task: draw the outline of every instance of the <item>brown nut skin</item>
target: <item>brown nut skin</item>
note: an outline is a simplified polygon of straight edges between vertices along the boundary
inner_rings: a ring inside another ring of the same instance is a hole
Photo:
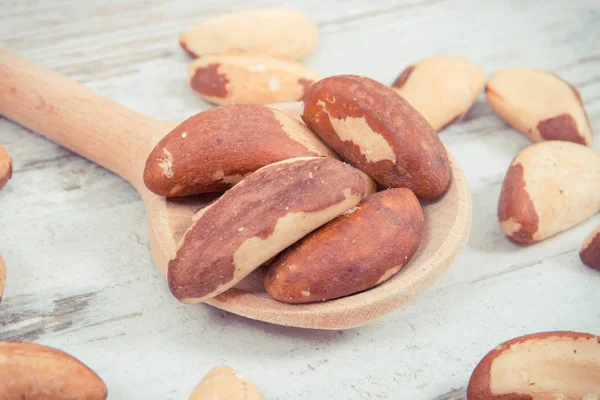
[[[419,199],[434,199],[444,192],[450,181],[451,171],[447,152],[438,135],[419,113],[406,101],[390,88],[369,78],[351,75],[338,75],[321,80],[308,88],[304,97],[305,106],[302,117],[308,127],[344,159],[356,166],[385,187],[405,187],[413,191]]]
[[[270,104],[284,102],[294,102],[301,99],[306,89],[314,82],[320,80],[323,76],[309,67],[293,61],[283,59],[261,52],[252,52],[236,50],[202,57],[191,63],[188,69],[188,81],[191,88],[206,101],[219,105],[240,104]]]
[[[533,144],[520,151],[513,160],[505,176],[498,204],[498,217],[500,225],[506,236],[518,243],[528,243],[539,242],[571,228],[594,215],[600,210],[600,152],[588,147],[565,141],[546,141]]]
[[[260,105],[234,105],[213,108],[189,118],[174,129],[157,144],[147,158],[143,176],[146,187],[155,194],[172,197],[184,196],[209,192],[219,192],[228,189],[240,181],[244,176],[266,165],[289,158],[305,156],[324,156],[338,158],[335,154],[303,124],[279,111]]]
[[[0,144],[0,189],[5,186],[8,181],[12,176],[12,160],[10,156],[4,147]]]
[[[103,381],[88,367],[72,356],[59,350],[37,344],[21,342],[0,342],[0,400],[103,400],[107,398],[107,389]]]
[[[584,242],[580,250],[580,258],[584,264],[595,270],[600,271],[600,224],[595,230],[590,233]]]
[[[0,256],[0,302],[1,304],[4,289],[5,285],[6,273],[6,268],[5,263],[1,255]]]
[[[467,390],[467,400],[590,400],[597,399],[600,394],[600,337],[591,334],[576,332],[559,331],[532,334],[510,340],[500,345],[490,352],[481,360],[472,373]]]
[[[359,171],[343,162],[330,158],[307,157],[286,160],[266,166],[249,175],[209,206],[199,211],[194,217],[194,222],[184,236],[174,258],[168,263],[168,284],[173,295],[182,303],[198,303],[222,293],[233,286],[255,269],[304,236],[356,205],[366,196],[370,186]]]
[[[532,68],[513,67],[500,70],[491,76],[486,85],[485,92],[489,104],[496,114],[509,125],[527,137],[534,142],[550,140],[561,140],[591,146],[593,141],[591,126],[579,91],[571,84],[564,79],[550,72]]]
[[[220,366],[214,368],[206,374],[189,397],[189,400],[212,400],[216,399],[229,400],[262,400],[263,396],[255,385],[249,379],[239,372],[227,366]]]
[[[288,303],[306,303],[333,299],[352,294],[374,287],[389,279],[407,265],[417,250],[422,238],[424,226],[424,215],[419,201],[410,190],[402,188],[381,191],[368,197],[352,209],[323,226],[281,253],[271,265],[264,282],[267,293],[276,300]]]

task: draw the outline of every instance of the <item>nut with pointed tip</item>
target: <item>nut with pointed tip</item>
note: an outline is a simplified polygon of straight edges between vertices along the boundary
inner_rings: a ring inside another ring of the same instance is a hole
[[[481,360],[472,373],[467,390],[467,400],[597,400],[600,395],[600,337],[593,334],[557,331],[539,333],[523,336],[507,341],[491,351]]]
[[[548,141],[534,144],[522,150],[513,160],[505,176],[498,204],[498,218],[505,235],[516,242],[529,243],[541,241],[571,228],[593,216],[600,210],[600,152],[585,146],[569,142],[559,141]]]
[[[338,156],[331,150],[302,123],[278,110],[260,105],[233,105],[213,108],[200,113],[184,121],[158,142],[146,160],[144,172],[144,181],[147,188],[154,193],[162,196],[175,197],[226,190],[238,183],[245,176],[261,167],[286,159],[304,156],[320,156],[337,158]]]
[[[281,253],[271,265],[265,278],[265,290],[276,300],[288,303],[305,303],[328,300],[367,290],[388,280],[408,264],[417,250],[421,241],[424,227],[424,215],[419,201],[410,190],[403,188],[385,190],[369,196],[352,209],[311,233]]]
[[[241,373],[227,366],[218,366],[209,371],[202,379],[188,399],[191,400],[213,400],[217,399],[224,400],[263,400],[263,396],[253,382]]]
[[[75,358],[64,352],[48,347],[32,343],[18,342],[0,342],[0,400],[10,400],[14,399],[35,400],[51,399],[64,400],[103,400],[107,398],[107,389],[104,383],[92,370]]]
[[[0,144],[0,189],[5,186],[8,181],[12,176],[12,160],[10,156],[4,147]]]
[[[172,294],[183,303],[198,303],[226,291],[257,268],[295,242],[354,206],[369,194],[370,185],[356,169],[345,163],[331,158],[301,157],[282,161],[261,168],[249,175],[209,206],[199,211],[193,219],[193,223],[180,242],[176,255],[168,264],[168,283]]]
[[[554,140],[570,141],[588,146],[592,146],[592,135],[590,123],[580,94],[576,88],[564,79],[552,73],[532,68],[514,68],[501,69],[488,80],[485,90],[487,99],[492,108],[500,118],[534,142]]]
[[[266,104],[284,102],[293,102],[301,99],[306,89],[313,83],[324,77],[312,69],[300,63],[280,58],[263,52],[236,50],[202,57],[191,63],[188,69],[188,79],[190,87],[199,95],[207,101],[218,105],[239,104]]]
[[[595,230],[591,232],[585,240],[580,250],[580,257],[583,263],[593,269],[600,271],[600,224]]]
[[[195,58],[237,49],[263,51],[276,56],[291,60],[301,60],[313,52],[317,45],[319,31],[316,23],[310,19],[304,14],[296,10],[281,8],[260,8],[257,9],[225,14],[206,21],[185,31],[180,37],[179,41],[182,48]]]
[[[485,83],[485,74],[476,64],[466,58],[451,56],[442,56],[423,59],[407,67],[398,77],[391,87],[413,106],[438,133],[449,125],[459,120],[466,114],[482,91]]]
[[[369,78],[352,75],[339,75],[326,78],[309,87],[304,98],[305,105],[302,117],[309,128],[344,159],[359,168],[385,187],[404,187],[412,190],[419,199],[433,199],[441,195],[446,189],[450,181],[451,171],[447,152],[438,135],[419,113],[405,100],[390,88]]]

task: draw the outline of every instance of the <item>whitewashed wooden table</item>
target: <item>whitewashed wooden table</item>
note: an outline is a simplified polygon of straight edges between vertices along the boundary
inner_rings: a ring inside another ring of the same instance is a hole
[[[600,274],[582,265],[577,252],[585,236],[600,222],[598,215],[568,232],[534,246],[520,247],[505,239],[497,223],[496,208],[503,176],[514,155],[530,142],[497,119],[482,96],[465,118],[442,133],[442,138],[464,169],[473,194],[473,226],[468,246],[447,274],[410,304],[367,326],[345,331],[318,331],[287,328],[249,320],[204,305],[186,306],[174,300],[150,258],[144,207],[135,190],[120,178],[4,119],[0,120],[0,141],[14,157],[14,177],[0,194],[0,251],[6,260],[8,272],[5,295],[0,308],[0,340],[26,340],[59,348],[79,358],[101,376],[109,388],[109,399],[185,399],[205,373],[215,365],[226,364],[246,373],[269,399],[411,399],[464,398],[464,388],[475,365],[489,349],[514,336],[548,330],[600,331]],[[406,65],[423,57],[445,54],[463,55],[480,64],[488,75],[501,68],[518,65],[548,69],[568,79],[580,90],[595,132],[595,148],[600,149],[600,11],[597,1],[382,1],[375,2],[298,0],[285,2],[319,22],[321,36],[318,49],[305,63],[326,75],[345,73],[362,74],[389,84]],[[163,119],[183,119],[209,107],[188,88],[185,78],[189,59],[178,45],[178,33],[202,20],[227,11],[280,4],[274,1],[157,1],[3,0],[0,5],[0,45],[80,82],[102,94],[144,114]]]

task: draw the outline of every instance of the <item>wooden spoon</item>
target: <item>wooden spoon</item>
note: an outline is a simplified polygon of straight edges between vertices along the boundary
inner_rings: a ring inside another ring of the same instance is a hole
[[[175,253],[177,242],[191,224],[191,216],[211,200],[206,195],[172,200],[157,196],[148,191],[142,181],[143,170],[147,156],[156,143],[174,127],[177,123],[161,121],[142,115],[101,96],[53,71],[41,67],[0,48],[0,114],[31,130],[36,132],[121,176],[135,187],[144,201],[147,210],[151,253],[158,269],[166,277],[168,261]],[[355,327],[377,319],[404,304],[426,289],[449,268],[454,258],[465,247],[471,224],[471,200],[469,188],[460,167],[452,159],[453,177],[449,190],[438,201],[424,205],[426,223],[424,237],[419,250],[407,267],[387,282],[367,291],[339,299],[314,304],[292,305],[278,302],[269,297],[263,287],[264,270],[260,268],[234,288],[208,301],[210,305],[250,318],[288,326],[328,329],[341,329]],[[302,109],[302,103],[274,105],[298,119]]]

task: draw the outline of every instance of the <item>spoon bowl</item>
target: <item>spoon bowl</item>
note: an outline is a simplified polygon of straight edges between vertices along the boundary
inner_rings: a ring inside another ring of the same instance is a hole
[[[145,186],[142,179],[146,158],[157,142],[170,132],[179,122],[161,121],[142,115],[101,96],[55,72],[36,65],[8,51],[0,49],[0,114],[17,123],[40,134],[121,176],[137,189],[146,206],[151,252],[158,270],[166,279],[168,262],[175,254],[178,242],[192,223],[192,216],[217,196],[213,194],[174,198],[165,198],[151,193]],[[365,324],[381,317],[408,302],[425,290],[445,273],[466,244],[471,224],[471,194],[462,170],[450,154],[452,169],[452,180],[446,192],[434,202],[422,203],[425,216],[424,235],[418,251],[408,265],[386,282],[368,290],[338,299],[306,304],[288,304],[276,301],[266,293],[263,283],[265,269],[260,267],[233,288],[205,302],[210,305],[249,318],[287,326],[324,329],[347,329]],[[271,105],[298,119],[302,111],[302,102],[277,104]]]

